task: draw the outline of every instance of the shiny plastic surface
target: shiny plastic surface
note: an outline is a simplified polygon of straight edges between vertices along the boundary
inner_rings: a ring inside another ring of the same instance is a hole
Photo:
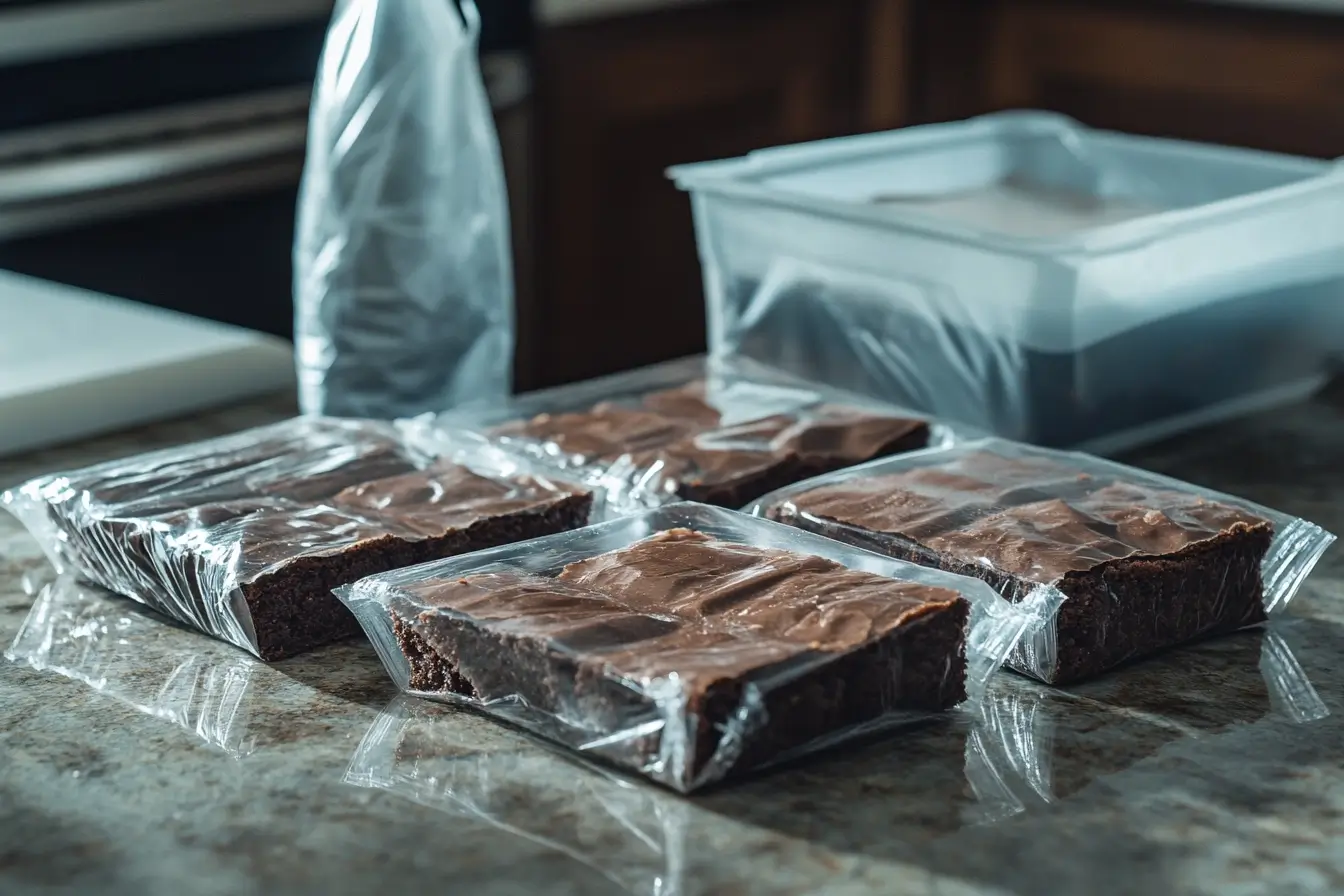
[[[981,440],[874,462],[789,487],[759,500],[750,512],[902,559],[983,578],[1013,602],[1048,593],[1059,598],[1060,615],[1037,631],[1008,662],[1014,668],[1049,682],[1077,681],[1168,646],[1257,623],[1286,606],[1334,536],[1312,523],[1235,498],[1080,453],[1062,452],[996,440]]]
[[[599,494],[598,518],[621,516],[684,499],[736,508],[774,487],[892,453],[951,442],[953,431],[908,410],[815,384],[750,362],[715,362],[693,357],[521,396],[512,401],[475,405],[437,416],[424,415],[405,427],[412,437],[436,452],[448,453],[484,442],[585,484]]]
[[[890,400],[1002,436],[1055,446],[1116,450],[1215,419],[1298,398],[1323,382],[1331,356],[1344,349],[1344,266],[1338,214],[1344,195],[1344,168],[1317,160],[1095,131],[1061,116],[1042,113],[1001,113],[970,120],[755,152],[745,158],[673,168],[676,183],[691,192],[704,279],[711,355],[748,357],[812,379]]]
[[[301,405],[305,413],[390,418],[442,410],[467,401],[509,395],[513,345],[513,289],[506,190],[494,121],[477,62],[478,19],[471,0],[461,2],[465,25],[449,0],[342,0],[336,5],[315,85],[295,239],[295,329]]]
[[[478,456],[472,467],[440,461],[409,446],[392,424],[326,418],[300,418],[215,439],[36,478],[3,494],[3,504],[29,528],[58,569],[67,568],[196,629],[273,660],[358,631],[328,589],[370,573],[457,552],[481,541],[495,545],[515,531],[483,532],[495,520],[568,509],[578,526],[587,500],[579,491],[525,474],[507,458]]]
[[[1030,628],[1041,625],[1055,607],[1048,592],[1011,604],[980,581],[900,562],[760,519],[698,504],[681,503],[568,533],[367,578],[337,591],[361,622],[399,688],[422,696],[475,706],[590,756],[625,766],[682,792],[886,726],[927,718],[963,699],[977,700],[990,676]]]
[[[67,575],[43,586],[4,656],[8,661],[74,679],[143,713],[167,721],[212,747],[238,758],[249,755],[259,747],[260,709],[256,673],[266,666],[226,644],[195,639],[188,651],[164,620],[119,597]]]

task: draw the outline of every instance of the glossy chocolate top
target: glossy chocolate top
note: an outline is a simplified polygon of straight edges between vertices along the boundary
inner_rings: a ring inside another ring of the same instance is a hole
[[[847,466],[876,457],[897,441],[911,436],[919,446],[927,439],[927,424],[921,420],[884,415],[852,408],[820,404],[743,423],[725,423],[722,415],[707,400],[704,382],[694,382],[678,388],[659,391],[644,396],[638,407],[623,407],[605,401],[583,412],[541,415],[494,429],[497,436],[527,439],[545,444],[548,454],[562,454],[579,463],[627,458],[639,470],[657,470],[665,480],[717,485],[743,479],[794,458],[831,468]]]
[[[51,486],[59,492],[52,508],[82,525],[95,519],[125,543],[105,545],[107,550],[131,550],[153,564],[184,553],[211,559],[211,566],[236,569],[240,575],[258,574],[287,560],[342,551],[362,542],[390,537],[411,540],[443,536],[487,518],[545,507],[581,491],[524,477],[491,478],[443,461],[422,470],[389,428],[379,423],[301,419],[235,436],[104,465],[74,474]]]
[[[827,559],[725,542],[685,529],[663,532],[620,550],[570,564],[555,579],[507,572],[421,582],[405,588],[425,609],[421,621],[432,621],[442,609],[468,616],[481,626],[546,641],[558,650],[599,657],[616,674],[642,683],[675,674],[705,686],[715,680],[738,677],[802,655],[846,652],[859,648],[899,628],[965,602],[955,591],[850,570]]]
[[[487,519],[530,510],[541,510],[572,494],[525,478],[506,480],[486,478],[458,465],[442,463],[435,467],[352,486],[324,501],[306,503],[270,497],[209,504],[151,518],[147,522],[158,532],[157,542],[191,546],[194,553],[225,551],[237,546],[240,574],[260,573],[297,558],[339,553],[361,543],[386,538],[412,540],[441,537]]]
[[[770,515],[787,521],[797,517],[898,536],[963,562],[988,567],[1035,583],[1053,584],[1070,572],[1084,572],[1112,560],[1142,555],[1169,555],[1238,528],[1270,525],[1245,510],[1212,501],[1196,493],[1097,476],[1045,457],[1010,458],[979,450],[939,464],[892,474],[853,478],[800,493],[768,511]]]

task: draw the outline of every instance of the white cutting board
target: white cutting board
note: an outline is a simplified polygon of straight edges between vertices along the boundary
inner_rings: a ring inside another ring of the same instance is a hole
[[[0,456],[165,418],[295,386],[292,345],[267,335],[0,270]]]

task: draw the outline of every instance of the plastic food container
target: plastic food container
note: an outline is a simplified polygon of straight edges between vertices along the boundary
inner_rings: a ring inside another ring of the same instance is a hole
[[[705,283],[711,354],[746,357],[1020,440],[1106,452],[1125,448],[1196,425],[1302,397],[1324,382],[1331,359],[1344,345],[1344,166],[1311,159],[1091,130],[1063,116],[1012,111],[959,122],[759,151],[739,159],[680,166],[669,173],[691,195]]]

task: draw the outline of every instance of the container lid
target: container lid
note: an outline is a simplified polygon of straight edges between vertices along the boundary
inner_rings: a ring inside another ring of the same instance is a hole
[[[741,158],[672,167],[668,173],[682,189],[788,206],[820,214],[1035,253],[1100,250],[1148,240],[1170,230],[1298,196],[1344,178],[1344,169],[1330,162],[1258,151],[1092,130],[1067,117],[1051,113],[1022,111],[987,115],[969,120],[755,151]]]

